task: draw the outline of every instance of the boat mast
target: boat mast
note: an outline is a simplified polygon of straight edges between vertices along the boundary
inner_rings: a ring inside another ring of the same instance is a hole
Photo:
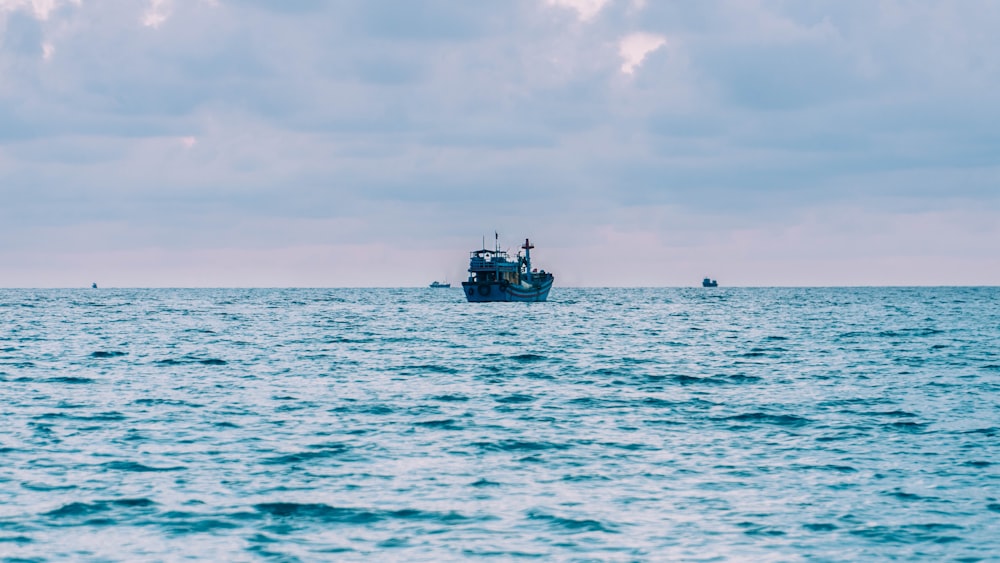
[[[530,244],[530,240],[526,237],[524,245],[521,247],[525,252],[526,277],[528,282],[531,283],[532,274],[530,258],[530,249],[534,248],[534,246]]]

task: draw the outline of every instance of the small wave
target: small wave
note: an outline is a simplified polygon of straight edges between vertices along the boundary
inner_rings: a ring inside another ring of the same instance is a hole
[[[421,373],[430,373],[453,374],[458,373],[458,370],[445,366],[434,364],[422,364],[418,365],[410,365],[399,368],[399,371],[415,371]]]
[[[506,404],[517,404],[533,402],[537,399],[531,395],[515,393],[515,394],[495,398],[495,402]]]
[[[420,421],[413,423],[417,426],[440,429],[453,430],[461,429],[463,427],[454,419],[435,419],[433,420]]]
[[[108,502],[114,505],[128,507],[143,507],[155,505],[156,503],[150,499],[146,498],[137,498],[133,499],[116,499]]]
[[[922,423],[909,421],[899,421],[882,425],[883,428],[897,432],[908,433],[924,433],[926,430],[928,425],[926,423]]]
[[[183,520],[168,520],[159,522],[160,526],[173,533],[178,534],[193,534],[208,533],[218,530],[224,530],[240,528],[241,524],[213,518],[209,518],[199,515]],[[174,513],[169,515],[176,518]]]
[[[911,502],[924,502],[941,500],[936,497],[929,497],[912,493],[910,493],[898,489],[891,491],[887,491],[882,494],[884,494],[902,501]]]
[[[907,328],[903,329],[882,331],[877,333],[878,337],[895,338],[923,337],[943,334],[944,331],[938,329],[928,328]]]
[[[699,376],[679,375],[675,375],[672,377],[673,381],[681,385],[693,385],[704,384],[713,385],[722,383],[726,383],[712,376],[707,376],[703,377]]]
[[[820,402],[819,405],[825,407],[846,407],[858,405],[865,406],[890,405],[894,403],[892,400],[884,398],[875,398],[855,397],[845,399],[829,400]],[[843,411],[847,413],[852,411]]]
[[[554,375],[535,370],[523,372],[522,376],[526,378],[542,380],[554,380],[558,378]]]
[[[941,533],[962,530],[961,526],[946,524],[931,523],[927,524],[917,524],[898,526],[873,526],[850,530],[850,534],[887,543],[899,543],[906,544],[930,542],[937,543],[949,543],[962,540],[959,536]]]
[[[277,465],[294,464],[323,459],[341,456],[352,450],[349,446],[342,444],[334,444],[318,450],[298,452],[289,454],[282,455],[266,459],[261,463],[269,465]]]
[[[793,465],[792,468],[799,470],[813,470],[844,473],[855,473],[859,470],[852,466],[844,465],[828,464],[826,465]]]
[[[761,525],[753,522],[741,522],[737,524],[737,526],[744,529],[744,534],[752,536],[768,536],[773,537],[786,535],[786,533],[782,530],[772,526]]]
[[[106,469],[118,471],[137,472],[157,472],[176,471],[186,469],[179,466],[171,467],[154,467],[131,461],[114,461],[105,463],[100,465]]]
[[[647,407],[656,408],[668,408],[675,407],[680,405],[676,401],[672,401],[658,398],[654,397],[645,397],[640,401],[643,406]]]
[[[757,376],[753,376],[742,373],[734,373],[730,374],[726,374],[717,376],[715,377],[724,381],[724,382],[737,384],[758,382],[762,379]]]
[[[75,485],[49,485],[41,483],[32,483],[24,482],[20,485],[26,489],[34,491],[49,492],[63,490],[70,490],[78,487]]]
[[[761,378],[741,373],[734,373],[730,374],[723,374],[711,376],[700,376],[678,375],[672,376],[672,380],[676,383],[682,385],[727,385],[753,383],[758,382]]]
[[[629,357],[623,357],[619,360],[622,364],[629,365],[640,365],[655,364],[659,362],[653,358],[639,357]]]
[[[375,343],[375,338],[352,338],[337,336],[332,336],[324,340],[325,343],[330,344],[360,344]]]
[[[565,475],[562,479],[562,481],[571,482],[605,482],[612,481],[612,478],[602,475]]]
[[[822,532],[833,531],[838,529],[838,527],[831,523],[821,523],[808,523],[803,525],[803,529],[804,528],[811,531]]]
[[[443,395],[436,395],[428,397],[431,400],[445,402],[462,402],[469,401],[469,397],[465,395],[459,394],[447,394]]]
[[[652,451],[659,450],[660,448],[651,446],[643,443],[630,443],[608,442],[601,442],[599,445],[606,448],[612,448],[630,451],[634,451],[647,450]],[[615,456],[606,456],[610,458]]]
[[[744,422],[768,424],[790,427],[799,427],[812,423],[810,419],[793,415],[777,415],[760,412],[753,412],[718,418],[714,420],[730,422]]]
[[[90,503],[82,502],[73,502],[45,513],[42,515],[54,518],[62,518],[87,516],[111,510],[116,507],[129,508],[141,508],[150,507],[156,504],[152,499],[142,498],[137,498],[135,499],[120,499],[95,501]]]
[[[873,333],[864,331],[848,331],[850,332],[845,332],[838,335],[837,339],[853,339],[861,337],[868,337],[873,336]]]
[[[127,352],[117,351],[95,351],[90,354],[90,357],[95,358],[110,358],[119,357],[127,355]]]
[[[861,414],[874,416],[897,417],[905,418],[912,417],[916,417],[917,415],[913,413],[897,409],[896,410],[886,411],[875,411],[858,413]]]
[[[557,516],[533,511],[528,513],[528,518],[531,520],[540,521],[548,523],[551,527],[574,533],[592,532],[611,533],[619,533],[613,525],[592,519],[576,519]]]
[[[446,523],[469,520],[469,518],[455,512],[441,513],[414,509],[386,510],[365,509],[336,507],[320,503],[306,503],[274,502],[254,505],[255,510],[273,517],[313,520],[328,523],[368,524],[392,519],[435,521]]]
[[[981,428],[968,430],[961,432],[961,434],[981,434],[990,437],[994,437],[1000,430],[995,427],[989,427],[985,428]]]
[[[493,481],[488,480],[484,478],[480,478],[480,479],[470,484],[470,486],[479,488],[486,487],[497,487],[501,486],[501,483]]]
[[[165,405],[169,406],[179,406],[193,408],[199,408],[204,406],[200,404],[187,402],[182,400],[159,398],[145,398],[141,399],[137,399],[131,403],[136,405],[151,406]]]
[[[74,502],[65,505],[57,509],[52,510],[42,514],[53,518],[60,518],[81,516],[85,516],[109,510],[110,508],[106,502],[87,503],[81,502]]]
[[[547,442],[526,441],[520,440],[509,439],[496,442],[475,442],[471,445],[485,451],[520,452],[529,452],[551,450],[565,450],[571,447],[566,444],[559,444]]]
[[[979,468],[983,468],[992,466],[993,462],[986,461],[982,460],[971,460],[963,463],[962,465],[970,467]]]
[[[476,559],[487,558],[504,560],[533,558],[542,559],[547,557],[552,558],[549,554],[542,552],[509,551],[488,549],[462,549],[462,555],[467,557]]]
[[[60,376],[46,379],[47,382],[55,383],[76,384],[90,384],[95,382],[95,380],[91,378],[75,376]]]
[[[604,404],[605,400],[592,397],[576,397],[567,401],[567,403],[576,406],[588,407],[592,407]]]
[[[542,361],[547,359],[547,357],[542,355],[530,353],[524,353],[511,356],[511,359],[522,363],[526,363]]]
[[[341,406],[330,409],[331,412],[344,413],[356,413],[376,415],[380,416],[394,413],[395,409],[385,404],[377,403],[375,404],[370,404],[354,406]]]
[[[105,422],[106,421],[120,421],[128,419],[125,415],[119,412],[113,411],[88,416],[72,414],[65,412],[55,412],[45,413],[32,418],[36,420],[45,420],[64,419],[78,421]]]
[[[605,367],[592,370],[587,373],[588,376],[593,376],[609,378],[614,378],[629,375],[629,370],[625,369],[618,369]]]
[[[168,358],[156,361],[155,364],[161,366],[174,366],[196,364],[211,366],[220,366],[229,364],[226,361],[218,358],[205,358],[190,356],[184,356],[180,358]]]

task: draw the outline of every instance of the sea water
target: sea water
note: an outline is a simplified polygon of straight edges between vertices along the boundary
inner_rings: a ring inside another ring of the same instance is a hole
[[[755,561],[1000,560],[1000,288],[686,289],[574,289],[555,287],[548,303],[468,304],[459,289],[194,289],[0,290],[0,557],[9,560],[385,560],[426,561],[488,559]]]

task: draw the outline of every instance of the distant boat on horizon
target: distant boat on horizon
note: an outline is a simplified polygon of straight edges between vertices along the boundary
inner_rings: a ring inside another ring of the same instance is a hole
[[[717,280],[711,279],[709,277],[705,277],[702,282],[702,287],[707,288],[711,288],[718,287],[718,283]]]
[[[97,282],[93,282],[91,286],[92,289],[97,289],[98,287],[99,286],[95,283]]]
[[[447,282],[442,282],[434,281],[428,286],[431,288],[450,288],[451,284]]]

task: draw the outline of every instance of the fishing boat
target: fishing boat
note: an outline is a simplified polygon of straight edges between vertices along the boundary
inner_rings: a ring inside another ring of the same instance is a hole
[[[718,287],[718,283],[717,280],[710,279],[709,277],[705,277],[702,282],[702,287],[707,288],[711,288]]]
[[[532,268],[530,252],[534,247],[527,238],[521,247],[522,251],[512,258],[508,252],[499,250],[498,234],[495,233],[496,239],[495,249],[484,248],[470,252],[469,280],[461,283],[468,302],[542,302],[546,300],[554,280],[554,274]]]
[[[431,288],[450,288],[451,284],[447,282],[441,283],[443,282],[434,281],[428,286]]]

